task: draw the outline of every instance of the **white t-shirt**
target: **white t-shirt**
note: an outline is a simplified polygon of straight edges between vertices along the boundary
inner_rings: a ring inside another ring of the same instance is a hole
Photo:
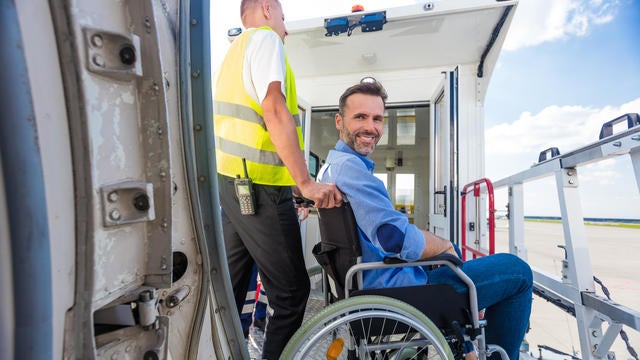
[[[280,81],[282,94],[286,97],[285,86],[286,67],[285,62],[284,47],[281,39],[275,32],[268,30],[257,30],[250,38],[246,48],[243,70],[244,87],[253,100],[261,104],[265,97],[270,83],[276,81]]]

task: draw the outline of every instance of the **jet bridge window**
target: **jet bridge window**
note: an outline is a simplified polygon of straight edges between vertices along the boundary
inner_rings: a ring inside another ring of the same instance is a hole
[[[415,186],[415,174],[411,173],[405,174],[396,174],[395,191],[395,207],[409,218],[410,222],[413,223],[414,215],[413,217],[415,206],[414,198]]]
[[[381,146],[388,145],[389,143],[389,122],[390,124],[389,117],[389,112],[385,110],[384,114],[383,133],[383,134],[380,138],[379,142],[378,142],[377,146]]]
[[[397,122],[397,145],[415,145],[416,125],[416,117],[415,108],[411,108],[409,109],[398,109],[396,114]]]

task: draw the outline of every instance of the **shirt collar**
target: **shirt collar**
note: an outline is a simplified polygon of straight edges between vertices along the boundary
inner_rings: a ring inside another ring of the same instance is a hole
[[[354,155],[360,159],[366,166],[368,170],[372,172],[375,168],[375,164],[373,160],[366,156],[361,155],[351,148],[351,147],[341,140],[338,140],[335,147],[336,150]]]

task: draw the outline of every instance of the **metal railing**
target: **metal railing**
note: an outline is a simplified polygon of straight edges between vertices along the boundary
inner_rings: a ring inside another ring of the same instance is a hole
[[[482,178],[464,186],[461,195],[461,221],[462,225],[461,238],[461,249],[463,262],[467,260],[467,254],[470,253],[473,259],[495,253],[495,214],[494,193],[493,186],[490,180],[486,178]],[[488,226],[489,240],[487,248],[482,248],[480,219],[482,219],[481,198],[483,183],[488,196]],[[475,207],[475,221],[471,221],[467,224],[467,196],[471,187],[473,187],[473,195]],[[470,245],[467,241],[467,232],[475,234],[473,245]]]
[[[526,248],[524,236],[524,213],[523,184],[543,177],[554,176],[556,184],[564,234],[566,257],[566,263],[561,277],[533,268],[534,280],[534,292],[562,308],[576,317],[582,359],[605,359],[611,347],[624,325],[640,332],[640,312],[614,302],[596,293],[586,238],[586,234],[579,193],[578,167],[586,164],[600,161],[613,157],[629,154],[633,165],[637,185],[640,190],[640,116],[636,114],[626,114],[604,124],[597,142],[562,155],[556,148],[547,149],[540,154],[539,162],[528,169],[493,183],[494,189],[506,187],[508,191],[509,221],[509,251],[526,260]],[[627,129],[614,134],[612,127],[626,121]],[[603,324],[609,325],[603,331]]]

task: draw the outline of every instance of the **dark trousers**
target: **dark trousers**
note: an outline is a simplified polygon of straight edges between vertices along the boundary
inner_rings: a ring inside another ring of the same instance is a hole
[[[309,293],[310,285],[302,252],[302,245],[297,213],[294,207],[290,187],[260,185],[254,184],[256,215],[241,215],[238,201],[235,191],[232,178],[218,175],[224,237],[229,268],[238,314],[241,313],[252,272],[253,262],[257,264],[265,290],[269,297],[269,305],[274,311],[267,324],[262,356],[265,359],[278,359],[287,342],[302,322]]]

